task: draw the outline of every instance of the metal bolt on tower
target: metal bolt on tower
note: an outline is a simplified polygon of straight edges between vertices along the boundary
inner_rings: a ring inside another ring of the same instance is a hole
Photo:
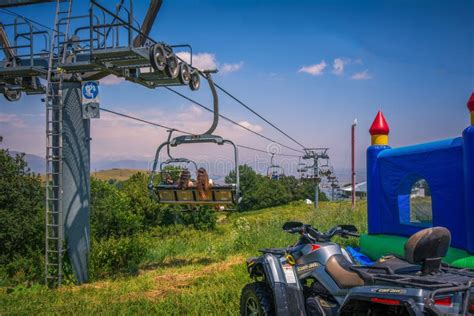
[[[64,219],[62,195],[63,195],[63,130],[63,97],[62,92],[64,76],[57,67],[60,61],[64,61],[66,54],[67,37],[72,6],[72,0],[66,1],[57,0],[56,7],[54,32],[52,38],[48,66],[46,93],[45,104],[46,102],[46,179],[45,250],[45,281],[48,286],[58,286],[61,284],[63,275],[63,258],[65,250],[64,231]]]

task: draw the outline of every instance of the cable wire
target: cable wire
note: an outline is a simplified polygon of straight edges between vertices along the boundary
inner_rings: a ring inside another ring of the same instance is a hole
[[[220,90],[238,103],[268,124],[284,135],[291,140],[300,146],[303,148],[303,149],[307,147],[305,146],[296,140],[278,127],[274,124],[269,121],[261,115],[247,105],[232,94],[223,88],[219,85],[220,84],[215,83],[213,84]]]
[[[220,117],[228,121],[233,124],[242,128],[256,135],[269,141],[277,144],[288,149],[301,153],[303,153],[302,151],[289,146],[283,144],[270,138],[255,131],[221,114],[219,114]],[[213,110],[196,101],[181,93],[169,87],[165,86],[164,87],[164,88],[180,96],[189,101],[210,112],[213,113]]]
[[[254,148],[249,146],[241,145],[237,145],[238,147],[246,149],[251,150],[268,154],[272,155],[274,154],[273,153],[260,149]],[[278,156],[293,157],[299,158],[301,156],[297,155],[287,154],[282,154],[276,153],[273,155]]]
[[[169,130],[174,130],[183,133],[183,134],[194,135],[193,133],[188,132],[175,128],[169,127],[164,125],[149,121],[133,116],[118,112],[108,109],[101,107],[100,110],[103,111],[120,116],[137,121],[151,125]]]
[[[138,117],[122,113],[105,108],[101,107],[100,110],[109,113],[126,118],[157,127],[169,130],[173,130],[184,134],[191,135],[195,135],[195,134],[179,129],[171,127],[154,122],[149,121]],[[237,144],[238,147],[264,153],[271,154],[270,152],[252,147],[244,145]],[[279,156],[296,157],[300,157],[298,155],[284,154],[277,153],[274,155]]]

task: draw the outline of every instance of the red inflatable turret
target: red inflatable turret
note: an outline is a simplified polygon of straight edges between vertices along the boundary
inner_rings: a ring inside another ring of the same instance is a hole
[[[471,125],[473,125],[474,127],[474,93],[472,93],[469,100],[468,99],[467,106],[471,114]]]
[[[388,143],[388,135],[390,130],[387,122],[381,111],[379,111],[376,116],[369,130],[369,132],[372,137],[372,145],[387,145]]]

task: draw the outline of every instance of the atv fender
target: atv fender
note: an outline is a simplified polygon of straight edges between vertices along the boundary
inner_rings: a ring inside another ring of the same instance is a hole
[[[252,260],[254,261],[248,266],[250,275],[259,276],[259,274],[264,273],[265,279],[272,292],[275,309],[275,314],[279,316],[288,315],[306,315],[305,308],[305,303],[303,294],[303,290],[293,266],[289,264],[284,259],[268,253],[258,258]]]
[[[422,289],[404,288],[389,286],[359,286],[361,287],[356,287],[350,290],[343,303],[339,311],[340,314],[346,314],[349,306],[357,302],[373,302],[372,300],[378,300],[378,302],[382,302],[385,300],[389,302],[399,302],[397,305],[403,306],[407,314],[411,316],[418,316],[425,315],[423,312],[423,298],[425,294]]]

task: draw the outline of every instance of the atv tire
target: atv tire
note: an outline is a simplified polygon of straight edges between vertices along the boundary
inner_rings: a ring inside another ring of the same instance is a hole
[[[241,294],[240,303],[240,311],[242,316],[258,315],[261,316],[273,315],[273,301],[271,293],[266,283],[262,282],[255,282],[246,285],[243,289]]]

